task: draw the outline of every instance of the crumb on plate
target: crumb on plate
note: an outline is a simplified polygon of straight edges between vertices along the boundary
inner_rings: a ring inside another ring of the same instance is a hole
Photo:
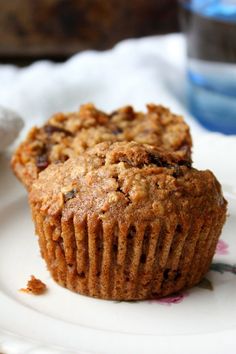
[[[44,284],[41,280],[36,278],[32,275],[29,281],[27,283],[27,287],[25,288],[21,288],[20,291],[22,292],[29,293],[35,295],[41,295],[45,293],[47,289],[46,284]]]

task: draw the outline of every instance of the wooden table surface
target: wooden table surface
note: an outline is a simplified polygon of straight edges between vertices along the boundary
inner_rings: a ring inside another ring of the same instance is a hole
[[[23,65],[35,60],[47,58],[60,61],[81,50],[92,49],[104,50],[109,48],[119,41],[125,38],[133,38],[142,36],[175,32],[179,30],[178,19],[178,9],[177,0],[63,0],[0,0],[0,63],[14,62]]]

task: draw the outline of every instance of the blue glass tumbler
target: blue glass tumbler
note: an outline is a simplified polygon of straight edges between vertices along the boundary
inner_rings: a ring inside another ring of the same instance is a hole
[[[210,130],[217,131],[227,134],[236,134],[236,0],[182,0],[180,8],[180,19],[183,30],[186,35],[187,44],[188,66],[187,70],[188,80],[188,92],[187,90],[189,108],[191,112],[198,120],[201,124]]]

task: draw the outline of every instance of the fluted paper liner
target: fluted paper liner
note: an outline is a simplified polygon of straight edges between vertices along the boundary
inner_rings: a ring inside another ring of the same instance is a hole
[[[85,216],[83,220],[77,218],[76,215],[68,220],[43,215],[39,210],[34,209],[33,214],[41,252],[54,279],[61,285],[81,294],[104,299],[121,300],[133,300],[163,297],[197,284],[208,270],[214,253],[224,220],[224,215],[216,221],[216,217],[201,217],[187,220],[181,224],[173,217],[168,218],[168,224],[161,218],[149,223],[140,221],[131,223],[117,221],[112,223],[99,219],[98,215],[93,214]]]

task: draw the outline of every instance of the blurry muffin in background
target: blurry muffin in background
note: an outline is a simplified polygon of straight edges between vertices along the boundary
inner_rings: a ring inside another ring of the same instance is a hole
[[[136,112],[130,105],[119,109],[108,114],[99,110],[92,104],[87,104],[82,106],[78,112],[64,114],[60,113],[54,115],[40,128],[36,127],[32,128],[25,140],[18,148],[12,158],[12,167],[16,175],[28,189],[31,187],[33,181],[37,178],[39,173],[49,166],[52,163],[65,162],[68,158],[77,156],[88,148],[104,141],[116,142],[117,141],[135,141],[139,143],[149,144],[175,152],[180,159],[187,160],[191,163],[191,151],[192,141],[188,125],[184,122],[183,118],[170,112],[170,110],[160,105],[148,104],[146,113]]]

